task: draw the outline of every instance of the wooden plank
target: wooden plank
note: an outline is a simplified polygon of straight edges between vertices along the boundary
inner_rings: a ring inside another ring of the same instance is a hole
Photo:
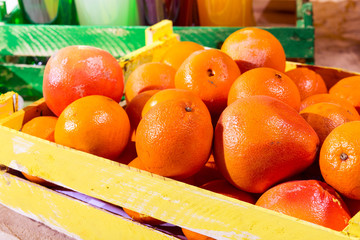
[[[0,26],[0,55],[7,56],[50,56],[58,50],[66,46],[73,45],[88,45],[98,47],[108,51],[115,57],[118,58],[145,45],[145,41],[144,32],[146,27],[142,26],[126,27],[109,27],[87,26],[50,25],[30,25],[6,24]]]
[[[205,235],[221,239],[349,239],[355,239],[338,232],[268,210],[243,202],[189,185],[126,166],[118,163],[68,148],[4,127],[0,125],[0,152],[4,153],[0,161],[4,165],[39,177],[93,197],[146,214],[172,224],[198,232]]]
[[[1,94],[0,97],[0,119],[8,116],[12,114],[18,110],[18,94],[14,92],[8,92],[4,94]]]
[[[42,82],[43,78],[44,66],[38,66],[22,64],[0,64],[0,93],[5,93],[9,91],[13,91],[17,93],[22,96],[26,100],[36,100],[42,97]]]
[[[178,239],[120,216],[116,215],[51,190],[32,183],[2,171],[0,173],[0,202],[15,211],[37,221],[42,222],[54,229],[76,239],[170,239]]]
[[[4,25],[0,27],[0,55],[29,56],[50,56],[56,51],[66,46],[78,44],[96,46],[108,51],[114,56],[118,58],[123,56],[145,45],[144,38],[145,27],[104,27],[64,26],[22,25]],[[314,40],[314,29],[311,27],[307,28],[285,27],[278,27],[276,28],[263,28],[274,34],[283,45],[288,58],[310,58],[314,56],[313,50]],[[180,35],[181,41],[193,41],[208,47],[218,48],[228,35],[241,28],[235,27],[174,27],[174,32]]]

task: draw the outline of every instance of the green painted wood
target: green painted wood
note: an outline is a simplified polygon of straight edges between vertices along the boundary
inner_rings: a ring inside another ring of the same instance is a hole
[[[85,26],[73,26],[51,25],[31,25],[5,24],[0,27],[0,55],[19,56],[50,56],[58,50],[66,46],[73,45],[89,45],[101,48],[108,51],[114,56],[118,58],[127,54],[145,45],[145,27],[107,27]]]
[[[42,96],[42,77],[45,66],[34,66],[40,62],[45,63],[47,58],[60,49],[70,45],[89,45],[101,48],[109,52],[117,58],[119,58],[145,45],[145,30],[147,26],[135,26],[113,27],[56,25],[6,24],[0,26],[0,62],[4,62],[0,65],[0,93],[8,91],[15,91],[24,97],[24,99],[29,101],[37,99]],[[300,59],[305,62],[310,64],[314,62],[314,28],[312,25],[312,7],[311,3],[305,3],[301,0],[297,0],[297,6],[298,22],[297,26],[291,27],[284,27],[264,28],[276,36],[284,47],[286,55],[289,60],[296,60]],[[174,32],[180,35],[181,41],[193,41],[208,47],[219,48],[227,36],[241,28],[238,27],[174,27]],[[21,16],[14,17],[10,19],[20,19]],[[19,23],[15,21],[8,22]],[[14,11],[18,13],[21,11]]]
[[[44,66],[39,66],[8,64],[0,64],[0,93],[4,93],[10,91],[14,91],[20,94],[25,100],[29,101],[36,100],[42,97],[42,81],[44,69]]]

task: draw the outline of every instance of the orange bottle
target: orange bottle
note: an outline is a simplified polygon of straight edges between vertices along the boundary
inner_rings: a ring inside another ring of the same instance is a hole
[[[200,25],[203,26],[251,26],[255,25],[252,6],[252,0],[197,0],[199,16]]]

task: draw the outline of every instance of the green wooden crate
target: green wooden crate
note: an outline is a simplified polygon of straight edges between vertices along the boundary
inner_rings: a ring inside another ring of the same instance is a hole
[[[109,52],[117,58],[119,58],[145,45],[145,30],[147,26],[135,26],[113,27],[57,25],[47,25],[13,24],[6,23],[0,26],[0,66],[1,70],[0,77],[0,93],[11,91],[16,91],[26,100],[30,101],[38,99],[42,96],[42,78],[45,64],[47,59],[56,51],[66,46],[73,45],[89,45],[101,48]],[[314,63],[314,28],[312,25],[312,7],[311,3],[302,4],[302,0],[297,0],[297,12],[298,20],[296,26],[292,27],[272,27],[264,28],[275,35],[280,41],[284,47],[287,59],[310,63]],[[193,41],[205,46],[215,48],[219,48],[227,36],[241,28],[237,27],[174,27],[174,32],[178,34],[182,41]]]

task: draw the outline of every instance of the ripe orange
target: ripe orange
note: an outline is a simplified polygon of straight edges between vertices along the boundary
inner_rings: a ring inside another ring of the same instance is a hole
[[[141,115],[144,107],[146,103],[153,95],[159,91],[160,90],[148,90],[137,95],[128,103],[125,109],[126,112],[129,118],[130,123],[131,127],[131,140],[135,142],[136,129],[142,117]]]
[[[297,68],[286,72],[286,75],[290,77],[295,83],[299,90],[301,98],[301,100],[303,100],[308,97],[317,94],[324,94],[328,92],[325,82],[321,76],[314,71],[307,68]]]
[[[246,72],[236,79],[236,80],[231,87],[228,96],[228,105],[229,105],[238,99],[255,95],[264,95],[276,98],[286,103],[298,111],[300,104],[300,94],[298,89],[294,82],[290,78],[284,74],[274,69],[268,68],[257,68]]]
[[[183,89],[178,89],[172,88],[170,89],[165,89],[160,91],[156,93],[152,96],[150,98],[145,104],[142,111],[141,115],[143,116],[153,107],[159,103],[164,102],[170,100],[181,99],[185,99],[197,101],[201,101],[201,100],[198,95],[191,91]]]
[[[192,53],[199,50],[203,50],[205,48],[202,46],[194,42],[187,41],[183,41],[172,45],[165,53],[161,61],[162,62],[171,66],[177,70],[187,57]]]
[[[241,74],[235,62],[225,53],[215,49],[209,49],[207,50],[202,50],[192,53],[183,63],[178,70],[175,77],[175,87],[181,89],[186,89],[195,92],[204,102],[208,108],[212,116],[219,116],[227,104],[227,98],[229,90],[234,81]]]
[[[136,137],[136,149],[139,157],[148,171],[167,177],[182,179],[189,177],[199,171],[204,165],[208,159],[211,151],[213,132],[213,128],[210,114],[204,103],[200,100],[188,99],[177,99],[159,103],[148,111],[143,117],[138,126]]]
[[[49,116],[40,116],[32,119],[23,125],[21,131],[30,135],[53,142],[54,142],[54,132],[57,121],[57,117]],[[52,186],[53,184],[48,182],[45,180],[41,178],[34,176],[32,176],[23,172],[21,173],[29,180],[36,183],[49,186]]]
[[[343,230],[347,225],[350,219],[350,215],[346,205],[337,192],[329,185],[323,182],[315,180],[302,180],[298,181],[291,181],[280,184],[263,193],[256,203],[256,205],[310,222],[329,228],[339,231]]]
[[[23,125],[21,131],[30,135],[38,137],[42,139],[48,140],[52,142],[54,142],[54,132],[56,123],[58,118],[57,117],[49,116],[40,116],[32,119]]]
[[[233,186],[225,180],[216,180],[209,182],[201,186],[201,188],[230,197],[253,204],[255,204],[255,200],[253,196],[252,195],[248,193],[238,189]],[[208,240],[213,239],[213,238],[194,232],[184,228],[182,228],[182,230],[184,234],[187,238],[189,240]]]
[[[123,209],[132,219],[141,223],[149,224],[154,225],[158,225],[163,223],[163,221],[157,219],[149,216],[148,215],[139,213],[126,208],[123,208]],[[141,170],[146,170],[143,165],[139,158],[135,158],[127,165]]]
[[[124,81],[123,72],[117,60],[109,53],[101,49],[89,46],[69,46],[60,50],[50,58],[45,67],[43,82],[43,93],[47,106],[53,111],[55,115],[59,116],[66,106],[77,99],[90,95],[103,95],[113,99],[113,100],[119,103],[123,95],[124,85]]]
[[[176,71],[174,68],[166,64],[158,62],[151,62],[147,63],[141,65],[134,70],[129,76],[126,82],[125,87],[125,94],[126,102],[128,103],[138,94],[148,90],[158,90],[170,88],[175,88],[174,81]]]
[[[303,100],[302,101],[300,105],[300,111],[311,105],[322,102],[327,102],[341,105],[342,107],[348,109],[346,110],[352,113],[352,115],[356,115],[357,113],[356,109],[355,108],[350,102],[346,100],[333,95],[326,93],[328,94],[319,94],[313,95]]]
[[[221,50],[228,54],[232,58],[233,58],[239,67],[241,72],[244,73],[251,69],[261,67],[267,67],[275,69],[281,72],[285,71],[286,58],[284,50],[278,39],[268,31],[252,27],[248,27],[239,30],[229,35],[224,42],[221,48]]]
[[[312,164],[316,155],[319,143],[319,139],[316,133],[308,123],[300,116],[298,112],[288,105],[274,98],[260,95],[240,99],[231,104],[224,110],[216,126],[214,144],[214,155],[215,161],[220,171],[228,181],[237,187],[245,191],[255,193],[261,193],[277,182],[299,173]]]
[[[333,86],[330,88],[329,93],[336,96],[347,100],[356,108],[359,113],[360,111],[360,93],[359,95],[360,89],[360,76],[352,76],[354,77],[350,77],[344,78],[339,81]]]
[[[336,189],[339,192],[346,197],[360,200],[360,125],[360,121],[351,121],[343,124],[332,131],[325,140],[321,149],[319,161],[322,175],[326,182]]]
[[[321,145],[330,132],[335,128],[347,122],[358,120],[360,120],[360,116],[356,111],[356,115],[354,115],[346,109],[340,105],[326,102],[317,103],[310,106],[304,109],[299,114],[311,125],[318,135],[320,140],[320,145]]]
[[[66,108],[61,114],[58,119],[55,130],[55,142],[59,144],[96,155],[102,157],[114,160],[119,156],[127,144],[129,139],[130,129],[130,125],[128,117],[125,111],[118,103],[107,97],[96,95],[92,95],[77,100],[70,104]]]

